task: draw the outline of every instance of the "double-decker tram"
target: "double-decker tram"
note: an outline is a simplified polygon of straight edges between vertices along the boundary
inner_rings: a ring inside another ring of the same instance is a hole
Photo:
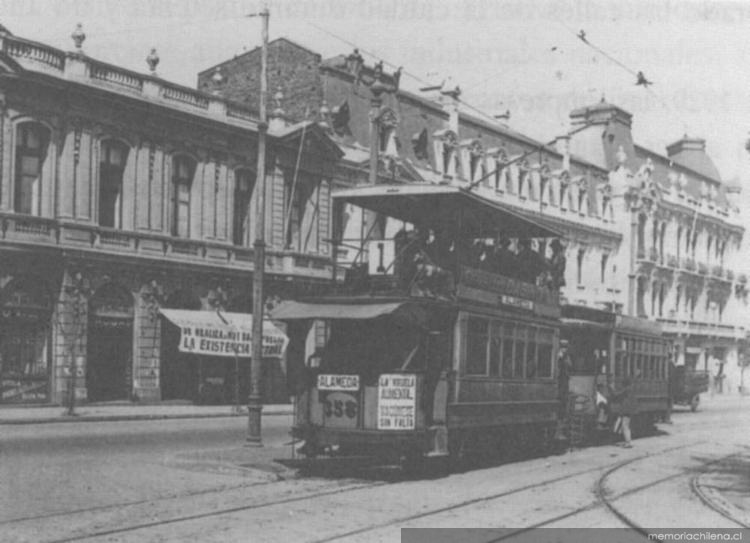
[[[632,418],[632,428],[635,435],[646,433],[658,421],[668,416],[670,405],[669,366],[672,349],[672,341],[663,337],[659,323],[581,306],[563,305],[562,310],[562,336],[567,343],[570,363],[567,424],[569,428],[568,436],[574,444],[594,440],[598,430],[610,435],[611,425],[617,414],[617,404],[612,399],[625,385],[626,380],[630,381],[637,408]]]
[[[344,190],[334,194],[335,204],[361,207],[394,225],[395,220],[405,227],[387,239],[364,240],[358,259],[346,268],[346,280],[333,286],[330,295],[279,303],[271,317],[286,323],[290,342],[287,352],[287,368],[297,404],[292,435],[306,442],[300,450],[308,456],[373,457],[388,461],[419,461],[425,457],[457,458],[474,449],[497,451],[554,436],[559,408],[556,362],[560,325],[559,287],[564,266],[557,232],[515,211],[454,185],[380,185]]]

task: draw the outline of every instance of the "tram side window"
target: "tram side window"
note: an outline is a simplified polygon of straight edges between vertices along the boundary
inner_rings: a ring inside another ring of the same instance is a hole
[[[625,374],[627,376],[634,377],[637,364],[638,353],[636,349],[636,344],[635,340],[629,339],[627,341],[627,362],[628,360],[627,367]]]
[[[554,333],[553,329],[543,328],[538,329],[537,355],[538,359],[538,373],[537,377],[542,378],[552,378]]]
[[[493,321],[491,325],[490,356],[490,375],[496,377],[500,375],[502,363],[503,325],[500,321]]]
[[[538,378],[538,354],[537,343],[538,329],[530,327],[527,330],[526,355],[526,360],[525,375],[526,379],[534,379]]]
[[[466,375],[487,375],[488,364],[489,330],[489,323],[487,319],[473,317],[469,317],[467,324]]]
[[[616,377],[623,377],[625,374],[625,370],[627,362],[627,356],[625,352],[619,349],[616,354],[615,365],[614,373]]]
[[[649,358],[648,379],[652,380],[657,378],[657,363],[656,342],[649,342],[649,349],[650,353]]]
[[[514,343],[514,324],[508,323],[503,323],[503,341],[502,350],[501,373],[501,377],[505,379],[510,379],[513,377]]]
[[[524,377],[523,370],[526,357],[526,342],[527,330],[525,326],[516,326],[515,335],[514,379],[523,379]]]

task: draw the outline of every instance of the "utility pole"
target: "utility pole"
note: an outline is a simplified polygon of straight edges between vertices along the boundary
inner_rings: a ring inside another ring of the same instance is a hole
[[[256,188],[258,196],[257,201],[254,249],[252,353],[250,372],[250,386],[248,398],[248,432],[245,445],[256,447],[262,447],[261,426],[262,403],[261,392],[261,378],[263,347],[264,296],[265,236],[266,146],[266,139],[268,127],[266,107],[267,87],[267,68],[269,11],[265,5],[259,15],[262,20],[262,33],[260,99],[258,133],[258,150]]]

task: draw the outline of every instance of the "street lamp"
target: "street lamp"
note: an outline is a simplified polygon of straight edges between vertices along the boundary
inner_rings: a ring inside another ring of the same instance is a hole
[[[264,290],[263,286],[265,261],[265,210],[266,174],[265,170],[266,138],[268,128],[266,108],[268,40],[269,12],[265,6],[258,15],[262,18],[262,37],[259,120],[258,127],[258,148],[256,190],[258,191],[254,248],[253,297],[252,355],[250,370],[250,385],[248,397],[248,431],[245,446],[262,447],[261,426],[262,401],[261,394],[261,375],[263,348],[262,344],[264,304]]]

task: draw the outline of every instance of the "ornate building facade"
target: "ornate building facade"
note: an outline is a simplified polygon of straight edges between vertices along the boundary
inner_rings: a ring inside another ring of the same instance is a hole
[[[0,31],[0,374],[3,403],[60,403],[73,394],[78,401],[143,400],[205,400],[210,383],[216,401],[227,401],[224,393],[238,379],[246,395],[247,358],[236,369],[232,360],[185,354],[177,351],[178,329],[160,316],[160,307],[251,312],[257,136],[257,121],[253,108],[162,80],[155,71],[159,60],[154,50],[148,57],[150,73],[138,73],[92,59],[82,48],[85,36],[80,27],[73,35],[74,50],[63,51]],[[310,291],[331,278],[329,238],[329,197],[341,151],[316,124],[288,125],[276,117],[270,127],[266,203],[268,296],[288,296]],[[264,365],[265,401],[282,401],[288,398],[278,360]]]
[[[743,259],[742,246],[744,230],[739,208],[740,190],[736,184],[724,182],[706,151],[706,140],[686,136],[666,147],[666,154],[661,154],[634,143],[631,130],[632,115],[611,104],[603,102],[571,112],[572,125],[587,127],[574,135],[571,147],[602,167],[609,169],[617,222],[621,227],[625,257],[619,264],[620,273],[616,280],[627,285],[627,313],[659,321],[665,333],[675,339],[677,363],[710,371],[717,391],[736,391],[741,382],[748,329],[747,264]]]
[[[633,143],[631,114],[605,102],[571,112],[571,133],[545,144],[509,128],[504,122],[472,114],[461,106],[459,87],[445,83],[416,94],[399,88],[400,70],[388,73],[381,64],[367,65],[358,51],[329,59],[283,38],[270,43],[271,86],[286,95],[285,109],[298,120],[317,121],[343,149],[355,183],[371,170],[370,182],[418,182],[458,184],[499,200],[565,233],[567,262],[564,301],[648,318],[660,322],[665,332],[675,339],[677,362],[723,375],[724,390],[739,384],[739,366],[747,332],[747,276],[743,272],[739,248],[744,233],[736,205],[737,188],[725,185],[705,151],[705,141],[685,137],[669,147],[665,156]],[[258,82],[249,75],[258,72],[259,54],[256,49],[199,73],[198,88],[236,99],[253,95]],[[344,210],[345,234],[355,240],[371,228],[367,217],[357,216],[355,210]],[[377,153],[368,151],[374,142]]]

